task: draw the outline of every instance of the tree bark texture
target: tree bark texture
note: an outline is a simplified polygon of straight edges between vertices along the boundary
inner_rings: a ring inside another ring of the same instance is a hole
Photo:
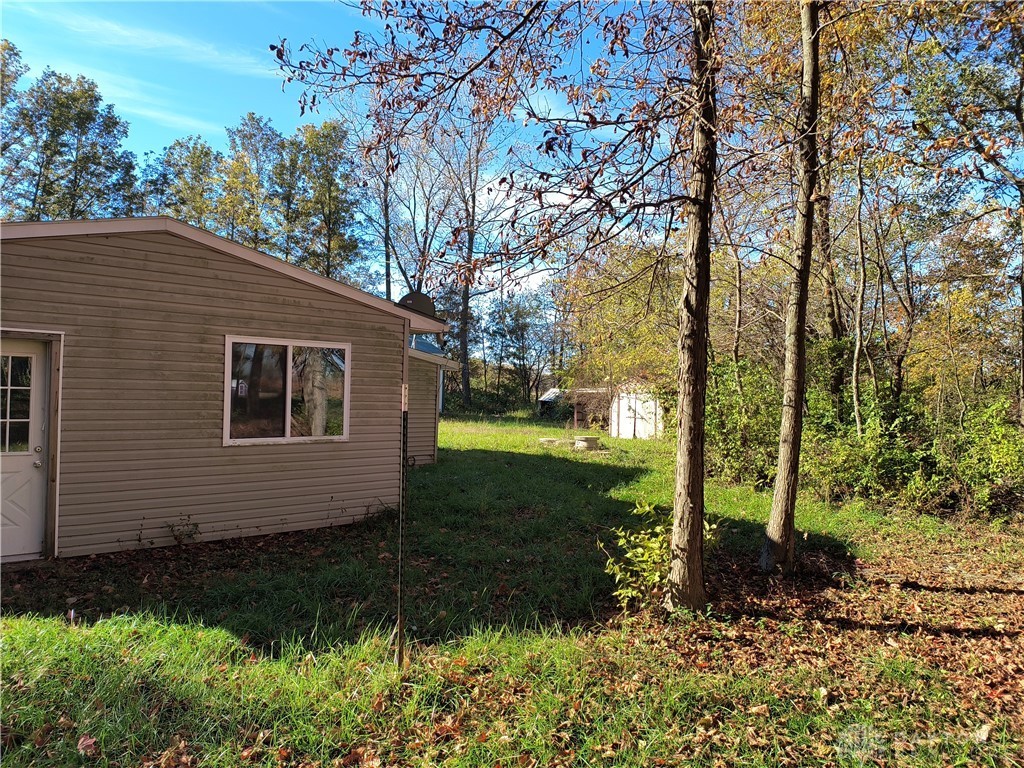
[[[703,568],[705,404],[708,356],[707,347],[710,282],[710,236],[712,205],[717,158],[716,119],[716,91],[714,71],[714,0],[692,0],[694,63],[692,72],[694,99],[698,112],[693,128],[684,272],[685,284],[679,303],[679,374],[676,478],[668,587],[665,602],[668,609],[686,608],[700,610],[706,603]]]
[[[1022,252],[1020,273],[1018,277],[1018,285],[1021,303],[1020,312],[1020,321],[1018,330],[1020,335],[1020,356],[1018,372],[1018,411],[1019,424],[1024,430],[1024,254]],[[1020,213],[1020,221],[1022,242],[1024,246],[1024,186],[1020,186],[1019,191]]]
[[[328,396],[327,389],[325,351],[318,348],[307,348],[304,352],[302,384],[302,391],[305,408],[305,416],[308,421],[309,436],[322,436],[326,434],[327,418],[327,404]]]
[[[838,424],[845,420],[844,389],[847,352],[846,348],[847,330],[844,323],[839,289],[836,278],[831,229],[831,187],[830,178],[831,158],[831,143],[827,138],[823,140],[822,152],[823,156],[817,181],[818,197],[816,204],[814,226],[823,273],[825,306],[828,317],[831,345],[829,351],[829,389]]]
[[[459,360],[461,367],[461,389],[463,404],[468,407],[471,403],[471,384],[469,358],[469,334],[470,312],[470,286],[468,279],[462,286],[460,305],[459,340]]]
[[[814,197],[818,170],[817,138],[820,77],[819,58],[819,0],[801,0],[801,31],[803,64],[798,131],[798,191],[794,229],[795,253],[794,271],[789,291],[786,326],[783,402],[778,463],[772,508],[760,559],[761,570],[768,572],[780,566],[785,574],[791,571],[795,561],[795,509],[797,494],[803,408],[806,384],[806,323],[809,279],[813,247]]]
[[[861,407],[860,376],[860,363],[863,347],[863,318],[867,278],[866,271],[866,254],[862,215],[864,191],[862,160],[859,156],[857,163],[857,177],[858,185],[856,201],[856,221],[858,264],[856,301],[854,311],[854,346],[851,375],[853,408],[858,438],[863,436],[863,423]]]

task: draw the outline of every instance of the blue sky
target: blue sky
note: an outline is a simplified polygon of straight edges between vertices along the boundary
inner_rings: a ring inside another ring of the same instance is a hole
[[[31,70],[19,86],[24,87],[47,67],[71,75],[82,74],[97,82],[102,96],[131,127],[125,146],[140,156],[147,150],[158,151],[178,137],[199,133],[217,148],[225,148],[224,126],[234,126],[248,110],[271,118],[280,132],[291,133],[297,125],[333,116],[326,107],[319,115],[300,117],[298,105],[299,88],[293,84],[282,92],[282,80],[268,46],[284,37],[294,46],[311,40],[343,46],[351,41],[354,30],[372,24],[343,3],[323,2],[48,2],[37,0],[2,0],[2,35],[17,45]]]

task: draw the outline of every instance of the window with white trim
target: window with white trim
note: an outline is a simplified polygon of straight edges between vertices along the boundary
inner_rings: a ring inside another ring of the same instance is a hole
[[[224,442],[228,445],[274,442],[314,442],[348,439],[351,344],[344,343],[237,337],[228,336],[226,342]]]

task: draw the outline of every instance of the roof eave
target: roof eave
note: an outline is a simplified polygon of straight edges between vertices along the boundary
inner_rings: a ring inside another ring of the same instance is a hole
[[[459,363],[448,358],[424,352],[410,348],[409,353],[410,357],[437,365],[448,370],[460,370],[461,367]]]

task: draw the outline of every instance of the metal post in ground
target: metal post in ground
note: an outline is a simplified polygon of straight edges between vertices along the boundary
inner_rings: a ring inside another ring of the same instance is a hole
[[[404,552],[405,520],[408,500],[407,487],[407,478],[409,465],[408,446],[408,410],[403,410],[402,425],[401,470],[398,522],[398,554],[397,558],[398,578],[396,644],[396,663],[400,669],[404,669],[406,665],[404,605]]]

